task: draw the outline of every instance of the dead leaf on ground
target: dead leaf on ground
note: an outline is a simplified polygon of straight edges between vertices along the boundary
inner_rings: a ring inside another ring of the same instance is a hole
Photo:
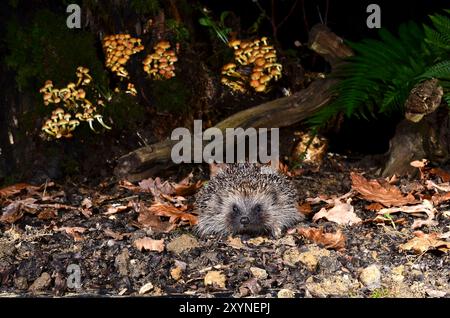
[[[432,226],[439,224],[434,220],[434,218],[437,212],[430,200],[423,200],[423,202],[419,204],[410,206],[405,206],[389,208],[384,208],[377,212],[377,214],[382,215],[388,215],[394,213],[402,212],[415,215],[416,214],[424,213],[427,215],[427,219],[415,220],[413,224],[412,223],[412,228],[415,229],[425,225]]]
[[[47,209],[42,210],[44,211],[39,212],[38,217],[38,219],[45,220],[53,219],[57,218],[58,214],[56,209],[49,208]]]
[[[177,208],[173,206],[165,204],[158,202],[152,204],[147,210],[157,216],[169,217],[169,223],[175,223],[180,220],[182,221],[186,221],[192,226],[197,224],[197,216],[189,213],[184,212]]]
[[[400,246],[400,250],[405,251],[410,250],[417,254],[422,254],[428,251],[433,250],[438,250],[444,253],[450,251],[450,243],[440,239],[440,235],[438,233],[434,233],[426,234],[421,231],[417,231],[413,233],[416,237],[401,245]]]
[[[228,245],[235,249],[247,249],[247,248],[243,243],[240,237],[230,237],[232,236],[228,237],[227,242]]]
[[[341,250],[345,248],[346,238],[342,231],[338,229],[335,233],[329,233],[325,232],[323,227],[318,228],[314,228],[310,227],[311,228],[297,228],[297,233],[325,248],[330,249]]]
[[[378,211],[384,208],[385,207],[381,204],[377,202],[375,202],[365,206],[365,209],[371,211]]]
[[[160,200],[160,195],[162,194],[171,195],[175,194],[175,190],[173,186],[167,181],[163,181],[158,177],[154,178],[156,179],[151,178],[145,179],[139,182],[139,186],[141,190],[141,192],[147,192],[152,193],[156,201]]]
[[[371,201],[378,202],[388,207],[395,206],[399,206],[416,203],[417,201],[412,194],[408,193],[405,197],[398,187],[390,184],[385,180],[368,180],[361,175],[351,171],[352,188],[356,191],[366,200]]]
[[[124,239],[124,237],[132,235],[129,233],[121,233],[115,232],[108,228],[104,230],[105,235],[119,241]]]
[[[148,237],[143,237],[145,238],[138,239],[134,241],[134,244],[136,248],[140,251],[145,250],[161,252],[164,251],[165,245],[164,243],[164,239],[159,240],[155,240]]]
[[[178,183],[172,183],[172,185],[175,191],[175,194],[179,196],[190,196],[196,193],[198,189],[202,187],[203,183],[200,179],[194,183],[190,181],[193,177],[192,171],[189,175]]]
[[[298,211],[302,214],[307,216],[308,215],[312,213],[312,208],[310,203],[309,202],[305,202],[303,203],[298,205]]]
[[[60,227],[62,228],[58,228],[57,231],[64,232],[73,238],[76,242],[83,241],[84,239],[81,234],[85,232],[86,230],[86,228],[82,227]]]
[[[103,214],[108,215],[112,215],[121,212],[123,212],[129,209],[130,207],[130,205],[123,205],[117,204],[113,204],[107,207],[107,211]]]
[[[445,183],[450,181],[450,173],[440,168],[431,168],[429,172],[434,175],[438,176],[442,181],[443,182]]]
[[[354,207],[350,203],[352,199],[348,199],[346,203],[339,200],[335,200],[334,207],[327,211],[324,207],[317,213],[313,216],[312,220],[315,222],[320,219],[324,218],[332,222],[343,225],[351,225],[360,223],[362,221],[354,212]]]
[[[430,180],[426,180],[426,185],[428,190],[433,190],[437,191],[450,192],[450,184],[449,182],[437,184]]]
[[[20,183],[12,185],[0,189],[0,197],[9,197],[19,193],[23,190],[25,189],[30,190],[36,190],[40,188],[41,187],[31,185],[26,183]]]
[[[37,200],[33,198],[26,198],[26,199],[14,201],[7,206],[3,209],[3,213],[0,219],[1,222],[14,223],[23,217],[24,212],[26,212],[33,214],[37,212],[39,205],[35,203]]]
[[[138,220],[139,224],[143,226],[144,227],[151,228],[153,231],[158,232],[162,232],[167,233],[171,231],[177,227],[177,224],[173,223],[171,223],[168,221],[162,221],[160,217],[156,215],[152,212],[148,210],[148,208],[144,206],[140,211],[139,213]]]

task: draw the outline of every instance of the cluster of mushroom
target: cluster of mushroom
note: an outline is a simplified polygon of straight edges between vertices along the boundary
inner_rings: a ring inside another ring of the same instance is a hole
[[[245,92],[246,90],[245,86],[248,84],[257,92],[263,92],[267,91],[268,85],[272,79],[277,80],[281,77],[282,65],[277,62],[277,56],[275,48],[267,43],[267,36],[260,39],[256,39],[252,41],[233,40],[228,43],[234,50],[235,61],[243,68],[253,65],[250,76],[246,75],[245,72],[238,70],[238,65],[235,63],[228,63],[222,67],[222,83],[230,87],[234,90]]]
[[[175,76],[175,68],[174,64],[178,59],[174,50],[170,50],[171,44],[167,41],[159,41],[154,47],[154,53],[147,55],[143,62],[143,68],[145,72],[155,79],[167,79],[171,78]]]
[[[64,137],[68,138],[72,137],[72,131],[81,123],[75,119],[71,119],[72,115],[70,113],[66,113],[62,108],[56,108],[52,113],[51,117],[43,124],[42,130],[48,134],[59,139],[59,138]]]
[[[92,78],[89,73],[89,69],[81,66],[77,68],[76,73],[78,80],[76,84],[72,82],[63,88],[55,88],[51,80],[46,80],[44,87],[40,88],[40,92],[43,96],[44,105],[63,103],[68,112],[66,112],[63,108],[59,107],[54,110],[50,118],[43,125],[42,130],[48,134],[59,139],[63,137],[69,138],[72,137],[72,133],[81,121],[86,121],[94,132],[93,121],[97,120],[101,125],[107,129],[112,129],[104,123],[101,115],[97,113],[97,106],[87,99],[86,92],[83,86],[87,86],[92,82]],[[103,100],[97,99],[97,105],[104,106]],[[72,119],[72,114],[70,112],[74,113],[75,119]]]
[[[103,40],[103,48],[105,52],[106,58],[106,66],[119,77],[128,78],[128,72],[125,68],[126,64],[132,55],[144,50],[144,47],[141,42],[141,39],[137,38],[133,38],[130,34],[116,34],[107,36]]]

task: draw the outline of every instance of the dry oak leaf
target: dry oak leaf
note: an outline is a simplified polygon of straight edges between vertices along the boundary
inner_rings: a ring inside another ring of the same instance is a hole
[[[198,189],[202,187],[203,183],[203,181],[199,180],[195,183],[192,183],[191,180],[193,176],[191,172],[188,176],[178,183],[172,183],[172,185],[174,189],[176,195],[181,196],[188,196],[192,195],[197,192]]]
[[[412,239],[404,244],[400,245],[400,250],[404,251],[407,250],[411,250],[417,254],[422,254],[430,250],[438,250],[442,252],[448,252],[450,249],[450,243],[440,239],[440,235],[438,233],[434,233],[426,234],[421,231],[417,231],[413,233],[416,237]]]
[[[8,197],[19,193],[23,190],[25,189],[30,190],[36,190],[40,188],[40,187],[29,185],[31,184],[23,183],[19,183],[9,186],[5,187],[0,189],[0,197]]]
[[[414,221],[411,227],[415,229],[425,225],[430,226],[434,226],[438,224],[434,219],[435,215],[436,215],[437,211],[434,207],[431,201],[427,200],[423,200],[423,202],[419,204],[410,206],[405,206],[389,208],[384,208],[377,212],[378,215],[388,215],[394,213],[402,212],[406,213],[411,214],[425,213],[427,215],[427,219],[420,219]]]
[[[86,228],[82,227],[62,227],[56,230],[58,231],[62,231],[66,232],[66,234],[70,235],[76,242],[83,241],[84,239],[81,234],[85,232],[86,230]]]
[[[342,250],[345,248],[346,238],[342,231],[338,229],[335,233],[329,233],[325,232],[323,228],[311,228],[313,227],[305,228],[297,228],[297,233],[325,248],[328,249]]]
[[[403,194],[398,187],[390,184],[384,180],[368,180],[361,175],[351,171],[352,188],[356,191],[366,200],[371,201],[378,202],[388,207],[393,206],[399,206],[409,204],[416,203],[417,201],[411,193],[405,196]]]
[[[317,213],[313,216],[312,220],[315,222],[320,219],[324,218],[332,222],[343,225],[351,225],[359,223],[363,221],[354,213],[354,207],[350,203],[352,199],[348,199],[347,202],[343,202],[338,199],[336,199],[334,203],[334,207],[327,211],[324,207]]]
[[[164,251],[165,246],[164,241],[164,239],[159,240],[155,240],[147,237],[143,237],[145,238],[138,239],[134,241],[134,244],[136,248],[140,251],[143,249],[151,251],[155,251],[160,252]]]
[[[161,194],[172,195],[176,192],[175,191],[172,185],[167,181],[163,181],[158,177],[154,178],[156,179],[151,178],[145,179],[139,182],[138,184],[141,190],[141,192],[147,192],[152,193],[153,197],[154,195],[155,200],[159,200]]]
[[[175,223],[179,220],[186,221],[192,226],[197,224],[197,216],[189,213],[186,213],[175,207],[170,205],[165,204],[158,202],[153,203],[147,210],[157,216],[169,217],[169,223]]]
[[[1,222],[13,223],[22,218],[24,212],[32,213],[32,214],[36,213],[37,209],[38,209],[39,205],[34,203],[38,200],[31,198],[26,198],[26,199],[14,201],[7,206],[3,209],[3,213],[0,218]]]

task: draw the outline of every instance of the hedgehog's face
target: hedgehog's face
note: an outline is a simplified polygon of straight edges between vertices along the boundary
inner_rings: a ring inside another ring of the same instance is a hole
[[[266,225],[267,219],[267,207],[262,203],[254,198],[246,197],[235,201],[227,207],[227,220],[232,230],[233,234],[245,234],[256,235],[267,234],[268,230]]]

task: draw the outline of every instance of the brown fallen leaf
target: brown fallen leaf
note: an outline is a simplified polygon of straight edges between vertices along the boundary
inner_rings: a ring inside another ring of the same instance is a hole
[[[7,206],[3,209],[3,213],[0,219],[1,222],[14,223],[23,217],[24,212],[26,212],[33,214],[37,212],[39,205],[35,203],[37,200],[33,198],[26,198],[26,199],[14,201]]]
[[[314,228],[310,227],[311,228],[297,228],[297,233],[314,242],[322,246],[327,249],[344,250],[346,242],[346,238],[342,231],[338,229],[335,233],[329,233],[325,232],[323,227],[318,228]]]
[[[83,215],[88,218],[92,216],[92,203],[91,199],[87,198],[84,198],[81,203],[81,208],[80,210]]]
[[[107,211],[103,214],[108,215],[112,215],[121,212],[123,212],[129,209],[131,207],[128,205],[113,204],[113,205],[107,207]]]
[[[175,223],[180,220],[182,221],[186,221],[192,226],[197,224],[197,216],[189,213],[184,212],[173,206],[165,204],[158,202],[153,203],[148,210],[155,215],[160,216],[169,217],[169,223]]]
[[[433,226],[439,224],[434,220],[435,214],[436,216],[437,211],[434,207],[431,201],[427,200],[423,200],[423,202],[419,204],[410,206],[405,206],[389,208],[384,208],[377,212],[377,214],[382,215],[388,215],[394,213],[402,212],[410,214],[415,214],[424,213],[427,215],[427,219],[415,220],[413,224],[412,223],[412,228],[415,229],[420,227],[424,225]]]
[[[448,193],[438,194],[433,195],[431,199],[434,205],[436,206],[442,203],[450,200],[450,192],[446,192]]]
[[[363,221],[354,213],[354,207],[350,203],[352,199],[348,199],[347,202],[343,202],[337,199],[336,199],[334,203],[334,207],[327,211],[324,207],[317,213],[313,216],[312,220],[315,222],[323,217],[329,221],[344,225],[351,225],[359,223]]]
[[[378,202],[388,207],[393,206],[399,206],[403,205],[416,203],[417,201],[412,194],[408,193],[405,197],[398,187],[390,184],[385,180],[368,180],[361,175],[351,171],[352,188],[356,191],[366,200],[371,201]]]
[[[227,244],[233,248],[236,249],[248,249],[243,243],[240,237],[235,237],[229,236],[227,240]]]
[[[85,232],[86,230],[86,228],[82,227],[62,227],[58,229],[57,230],[57,231],[66,232],[66,234],[70,235],[76,242],[83,241],[84,239],[81,234]]]
[[[303,203],[298,205],[298,211],[302,214],[307,216],[308,215],[312,213],[312,208],[310,203],[309,202],[305,202]]]
[[[118,183],[119,187],[121,187],[129,190],[133,192],[142,192],[142,191],[141,187],[137,186],[126,180],[120,180]]]
[[[449,182],[438,184],[437,184],[430,180],[426,180],[426,185],[427,189],[431,190],[447,192],[450,192],[450,184]]]
[[[145,238],[138,239],[134,241],[134,244],[136,248],[140,251],[145,250],[161,252],[164,251],[165,245],[164,243],[164,239],[159,240],[155,240],[148,237],[143,237]]]
[[[152,178],[145,179],[141,181],[138,183],[141,190],[141,192],[147,192],[152,193],[156,201],[160,200],[160,195],[162,194],[171,195],[175,194],[175,190],[173,186],[167,181],[163,181],[158,177],[154,179]]]
[[[442,182],[444,182],[445,183],[450,181],[450,173],[440,168],[431,168],[429,172],[432,174],[437,176],[441,178]]]
[[[119,233],[115,232],[108,228],[104,230],[105,235],[106,235],[114,239],[115,240],[119,241],[124,239],[124,237],[132,235],[129,233]]]
[[[57,218],[58,215],[57,210],[49,208],[48,208],[38,213],[38,219],[45,220],[53,219]]]
[[[203,181],[199,180],[195,183],[183,184],[177,183],[179,184],[173,183],[172,185],[175,191],[176,195],[181,196],[190,196],[196,193],[198,189],[202,187],[203,183]]]
[[[142,210],[141,208],[138,218],[138,223],[144,227],[151,228],[153,231],[158,232],[162,232],[167,233],[171,231],[177,227],[177,224],[173,223],[171,223],[168,221],[162,221],[160,217],[156,215],[152,212],[148,210],[145,206]]]
[[[416,237],[399,246],[401,251],[405,251],[410,250],[417,254],[422,254],[430,250],[438,250],[444,253],[450,251],[450,243],[440,239],[439,234],[435,233],[426,234],[421,231],[417,231],[413,233]]]
[[[30,190],[36,190],[40,188],[40,187],[35,186],[25,183],[20,183],[12,185],[0,189],[0,197],[9,197],[19,193],[23,190],[25,189]]]
[[[384,206],[377,202],[375,202],[365,206],[365,209],[371,211],[378,211],[384,208]]]

